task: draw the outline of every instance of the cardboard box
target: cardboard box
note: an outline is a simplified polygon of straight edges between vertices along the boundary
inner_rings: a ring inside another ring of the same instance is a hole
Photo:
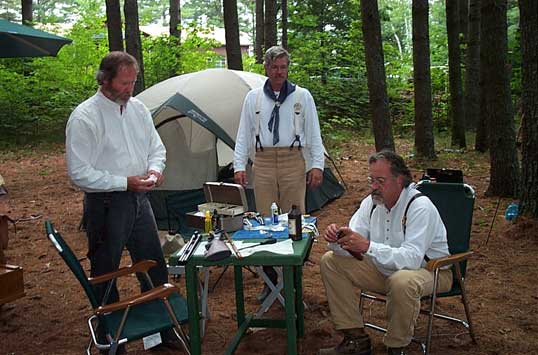
[[[218,219],[217,228],[225,230],[227,232],[232,232],[243,228],[243,215],[247,210],[247,201],[244,189],[241,185],[237,184],[222,183],[216,182],[206,182],[204,185],[204,194],[207,202],[198,206],[198,212],[187,212],[186,219],[187,225],[191,227],[203,230],[204,228],[205,211],[210,211],[211,215],[216,210],[220,218]]]
[[[25,295],[24,290],[23,274],[23,270],[21,267],[12,265],[4,264],[0,264],[0,285],[3,285],[0,288],[0,305],[14,300],[22,297]]]

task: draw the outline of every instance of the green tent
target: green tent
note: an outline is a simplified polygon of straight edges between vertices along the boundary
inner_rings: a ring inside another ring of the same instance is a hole
[[[202,186],[204,182],[213,181],[233,182],[233,172],[231,164],[243,101],[249,90],[262,86],[267,78],[261,75],[248,72],[223,69],[210,69],[175,77],[156,84],[136,96],[151,110],[156,128],[167,150],[167,158],[164,183],[159,189],[151,192],[150,197],[154,213],[160,228],[176,229],[178,220],[180,224],[185,213],[196,209],[198,204],[205,202]],[[314,191],[307,189],[306,208],[308,212],[319,209],[328,202],[342,195],[344,188],[327,163],[332,161],[326,153],[326,163],[323,185]],[[246,191],[250,209],[255,205],[252,185]]]

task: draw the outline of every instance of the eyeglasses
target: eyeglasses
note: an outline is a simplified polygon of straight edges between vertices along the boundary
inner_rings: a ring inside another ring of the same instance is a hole
[[[374,182],[381,186],[382,186],[386,183],[387,179],[384,177],[373,177],[369,176],[368,175],[367,180],[368,185],[373,185],[374,183]]]

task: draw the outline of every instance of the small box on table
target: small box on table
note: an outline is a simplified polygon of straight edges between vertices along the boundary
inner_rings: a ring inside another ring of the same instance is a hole
[[[241,229],[243,225],[243,215],[247,210],[247,201],[245,191],[241,185],[237,184],[214,182],[207,182],[203,185],[205,198],[207,202],[203,204],[198,205],[198,212],[189,212],[186,217],[187,225],[193,228],[204,229],[204,224],[205,212],[208,211],[212,214],[216,210],[219,217],[217,221],[217,228],[222,229],[228,232],[232,232]]]

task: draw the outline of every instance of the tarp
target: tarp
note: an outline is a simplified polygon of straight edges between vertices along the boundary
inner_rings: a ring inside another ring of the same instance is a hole
[[[20,25],[0,18],[0,58],[31,57],[56,56],[61,47],[72,42],[70,39],[59,36],[27,26]]]
[[[254,73],[222,69],[209,69],[174,77],[152,86],[137,96],[151,110],[155,125],[167,150],[167,158],[164,184],[150,195],[153,209],[160,228],[177,229],[178,219],[180,224],[185,213],[196,209],[198,204],[205,202],[202,189],[203,183],[210,181],[220,181],[233,182],[233,172],[231,168],[234,147],[244,98],[250,89],[262,86],[267,77]],[[330,168],[326,166],[323,185],[314,191],[308,190],[306,205],[309,212],[320,208],[329,201],[340,196],[345,189],[335,177]],[[254,209],[253,193],[249,186],[247,193],[250,210]]]

